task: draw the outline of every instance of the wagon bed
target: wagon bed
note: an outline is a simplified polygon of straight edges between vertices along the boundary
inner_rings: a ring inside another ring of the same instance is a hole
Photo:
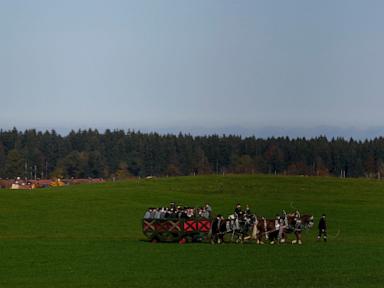
[[[188,219],[169,219],[143,219],[142,226],[144,235],[148,238],[149,241],[174,242],[184,240],[191,242],[199,242],[204,241],[208,239],[211,228],[211,219],[204,218]]]

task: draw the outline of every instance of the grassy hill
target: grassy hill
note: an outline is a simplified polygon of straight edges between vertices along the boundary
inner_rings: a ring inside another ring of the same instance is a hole
[[[384,182],[372,180],[300,177],[248,176],[209,176],[169,178],[76,186],[28,191],[0,190],[0,287],[226,287],[382,287],[384,280],[384,222],[383,218],[384,198]],[[304,245],[276,245],[228,244],[220,245],[198,244],[154,244],[145,242],[141,230],[141,219],[147,207],[167,205],[171,201],[188,205],[199,206],[209,201],[215,212],[226,215],[232,212],[236,202],[249,205],[256,214],[272,217],[282,209],[291,210],[291,203],[303,212],[315,214],[316,223],[322,212],[327,214],[330,238],[328,243],[316,243],[316,227],[303,235]]]

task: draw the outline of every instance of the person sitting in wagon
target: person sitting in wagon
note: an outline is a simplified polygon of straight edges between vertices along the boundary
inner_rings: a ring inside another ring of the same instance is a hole
[[[144,219],[151,219],[151,213],[152,211],[151,210],[153,209],[149,208],[145,213],[144,215]]]
[[[165,219],[166,215],[166,210],[163,206],[160,210],[160,219]]]
[[[154,212],[154,219],[160,219],[161,217],[161,212],[159,208],[156,208]]]
[[[201,208],[199,212],[199,216],[202,218],[206,218],[208,219],[210,217],[210,213],[204,208]]]
[[[194,216],[194,209],[190,207],[187,209],[186,217],[187,215],[187,218],[193,218]]]

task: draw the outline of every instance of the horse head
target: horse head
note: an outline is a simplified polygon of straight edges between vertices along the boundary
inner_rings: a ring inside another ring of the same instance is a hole
[[[237,217],[233,214],[230,214],[227,218],[227,220],[235,220],[236,218]]]
[[[314,216],[309,214],[304,214],[300,215],[300,218],[302,226],[306,229],[309,229],[313,227],[314,223]],[[288,220],[289,226],[293,226],[294,223],[297,216],[297,212],[293,212],[286,215]]]
[[[313,227],[314,223],[314,217],[313,215],[305,214],[301,216],[302,226],[303,224],[304,228],[309,229]]]

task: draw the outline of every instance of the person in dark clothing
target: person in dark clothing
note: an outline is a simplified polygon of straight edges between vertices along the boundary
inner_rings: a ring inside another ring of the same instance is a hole
[[[241,226],[240,224],[244,219],[244,213],[242,209],[241,210],[241,205],[238,203],[235,208],[234,213],[235,218],[234,225],[234,230],[240,230]]]
[[[238,203],[235,208],[234,213],[237,218],[242,218],[243,214],[243,212],[241,208],[241,205]]]
[[[223,243],[224,238],[224,234],[225,234],[227,230],[226,227],[226,222],[223,216],[221,216],[221,219],[219,227],[220,237]]]
[[[245,213],[248,217],[249,216],[252,214],[250,208],[248,204],[246,206]]]
[[[223,221],[224,219],[219,213],[212,223],[211,230],[211,242],[212,244],[217,243],[222,243],[223,241],[223,232],[222,234]]]
[[[325,214],[323,214],[319,221],[318,230],[319,228],[319,233],[317,239],[318,240],[320,240],[322,236],[325,243],[327,240],[327,229],[326,218]]]

